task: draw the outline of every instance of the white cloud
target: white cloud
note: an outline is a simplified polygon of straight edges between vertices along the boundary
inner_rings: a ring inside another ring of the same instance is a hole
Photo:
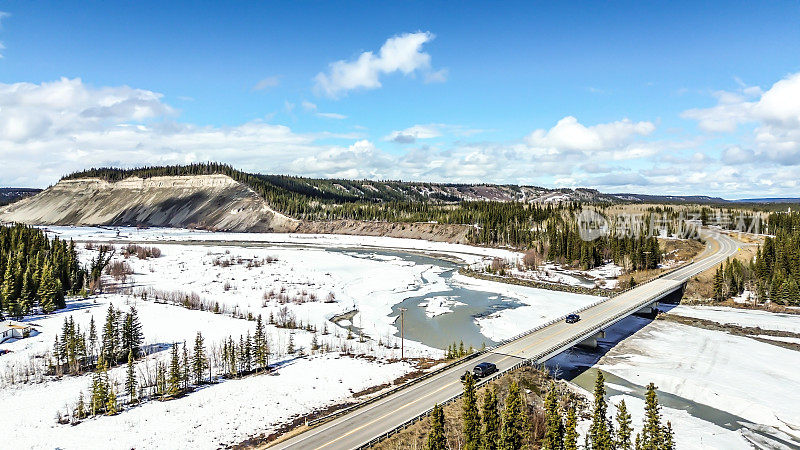
[[[548,130],[537,129],[525,138],[526,143],[533,148],[546,153],[586,152],[618,149],[626,144],[630,143],[635,136],[645,136],[655,131],[655,125],[650,122],[633,122],[628,119],[586,127],[580,123],[575,117],[567,116],[560,120],[555,126]]]
[[[743,148],[738,146],[732,146],[727,148],[723,151],[721,159],[724,164],[744,164],[753,162],[755,154],[752,150]]]
[[[757,87],[748,87],[743,84],[739,92],[717,92],[718,104],[714,107],[702,109],[691,109],[684,112],[681,117],[697,120],[701,128],[707,131],[735,131],[740,124],[755,123],[751,142],[757,151],[754,156],[762,155],[773,162],[786,165],[800,165],[800,73],[791,74],[775,83],[769,90],[763,91]]]
[[[381,87],[380,76],[397,72],[407,76],[420,72],[425,75],[427,82],[443,81],[446,77],[446,71],[432,71],[430,54],[422,51],[422,46],[433,39],[434,35],[429,32],[418,32],[416,33],[407,33],[389,38],[381,47],[377,56],[371,51],[362,52],[357,58],[350,60],[341,60],[330,63],[328,73],[321,72],[315,76],[315,90],[318,94],[336,98],[352,90],[359,89],[375,89]]]
[[[261,80],[254,85],[252,89],[254,91],[261,91],[270,89],[279,85],[279,78],[276,76],[271,76]]]
[[[301,105],[305,111],[314,111],[317,109],[317,105],[311,102],[307,101],[304,100],[301,104]]]

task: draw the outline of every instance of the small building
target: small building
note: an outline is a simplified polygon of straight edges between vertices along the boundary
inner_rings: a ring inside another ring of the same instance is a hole
[[[10,339],[21,339],[29,336],[32,329],[30,325],[20,322],[8,320],[9,321],[0,322],[0,344]]]

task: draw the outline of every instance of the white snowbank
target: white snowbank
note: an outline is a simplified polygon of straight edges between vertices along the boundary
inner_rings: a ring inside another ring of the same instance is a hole
[[[739,336],[669,322],[655,321],[637,333],[616,345],[599,362],[597,367],[641,386],[653,381],[660,390],[728,412],[758,424],[766,425],[787,431],[800,428],[800,412],[797,408],[797,399],[786,390],[800,383],[800,352],[791,350]]]
[[[743,309],[720,306],[697,306],[679,305],[668,312],[672,314],[713,321],[722,324],[732,324],[745,327],[759,327],[763,329],[800,333],[800,315],[777,313],[760,310]]]
[[[674,433],[676,448],[682,449],[715,450],[745,449],[750,447],[748,442],[739,431],[732,431],[695,417],[683,410],[661,407],[662,423],[671,422]],[[612,404],[616,405],[624,399],[627,411],[631,414],[632,424],[634,431],[632,441],[636,433],[641,433],[643,426],[645,402],[640,398],[629,395],[617,395],[609,399]],[[616,415],[616,408],[612,406],[609,410],[612,415]]]
[[[465,305],[464,303],[454,300],[453,297],[447,296],[433,296],[435,297],[430,297],[425,301],[418,304],[419,307],[425,308],[427,317],[431,318],[440,315],[450,313],[453,311],[453,307],[461,305]]]

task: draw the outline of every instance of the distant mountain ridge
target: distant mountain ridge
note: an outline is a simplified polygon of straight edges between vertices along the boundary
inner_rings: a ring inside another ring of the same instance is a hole
[[[0,188],[0,205],[4,205],[9,204],[24,198],[35,195],[42,191],[42,189],[32,188],[17,188],[7,187],[5,188]]]

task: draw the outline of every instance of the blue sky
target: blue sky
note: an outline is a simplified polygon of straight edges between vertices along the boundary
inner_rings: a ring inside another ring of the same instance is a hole
[[[324,2],[166,4],[151,2],[0,2],[0,140],[0,153],[9,163],[0,168],[0,185],[47,186],[64,173],[87,166],[165,164],[218,159],[249,171],[335,177],[536,184],[551,187],[594,187],[606,191],[721,195],[725,197],[798,194],[800,150],[800,3],[778,2],[676,2],[544,3]]]

